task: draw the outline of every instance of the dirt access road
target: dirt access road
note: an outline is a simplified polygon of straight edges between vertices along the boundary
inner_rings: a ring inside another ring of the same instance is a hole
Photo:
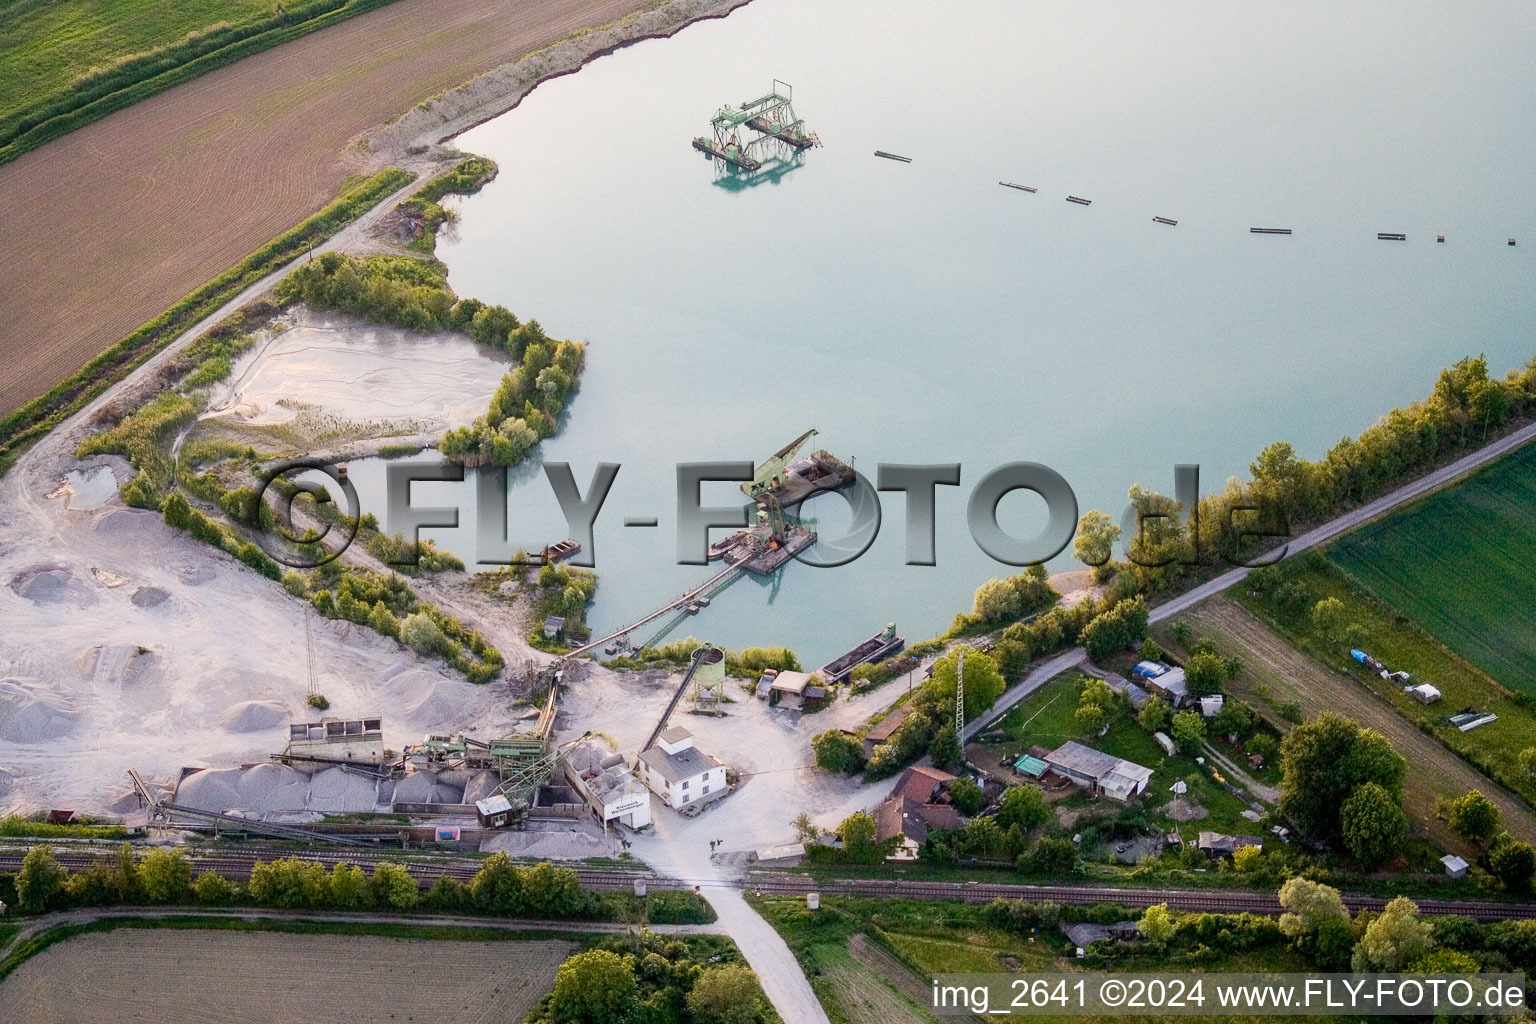
[[[1297,700],[1308,718],[1326,709],[1339,712],[1383,734],[1407,760],[1408,768],[1404,783],[1404,802],[1414,820],[1428,824],[1437,840],[1466,854],[1471,848],[1433,816],[1437,797],[1455,798],[1472,789],[1479,789],[1502,810],[1504,827],[1521,839],[1536,840],[1536,812],[1439,743],[1367,687],[1326,666],[1296,648],[1236,602],[1224,596],[1210,600],[1188,616],[1198,633],[1212,633],[1224,651],[1242,656],[1246,671],[1231,684],[1235,693],[1257,708],[1264,704],[1245,689],[1257,681],[1265,686],[1271,699],[1279,702]]]
[[[394,4],[237,62],[95,122],[0,167],[0,242],[6,255],[0,273],[0,413],[7,412],[56,384],[93,356],[330,200],[362,158],[344,159],[343,150],[352,138],[465,79],[566,37],[579,28],[607,23],[643,5],[643,0],[399,0]]]

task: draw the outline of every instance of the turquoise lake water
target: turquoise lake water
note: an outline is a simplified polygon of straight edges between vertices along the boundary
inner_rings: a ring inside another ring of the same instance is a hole
[[[861,561],[837,570],[793,565],[774,581],[742,581],[678,630],[730,645],[786,643],[815,665],[893,620],[911,640],[939,632],[983,580],[1012,571],[979,551],[964,526],[969,489],[991,468],[1017,459],[1047,463],[1073,484],[1080,507],[1120,511],[1132,482],[1172,492],[1174,463],[1198,462],[1207,490],[1240,473],[1267,442],[1285,438],[1309,458],[1428,390],[1440,366],[1483,351],[1500,374],[1536,353],[1532,249],[1536,244],[1536,7],[1526,4],[969,3],[756,1],[726,18],[626,49],[540,87],[517,109],[460,137],[459,146],[499,162],[498,180],[457,205],[462,221],[438,246],[455,289],[538,319],[552,335],[588,341],[588,369],[559,436],[541,445],[542,459],[569,462],[583,488],[600,460],[623,465],[597,527],[598,598],[590,618],[599,630],[640,616],[713,571],[675,564],[673,465],[679,461],[760,459],[813,425],[822,444],[872,476],[878,462],[961,462],[962,486],[938,489],[937,567],[906,567],[902,497],[886,494],[881,536]],[[775,76],[793,84],[796,111],[825,143],[776,180],[748,187],[717,184],[717,166],[689,146],[717,107],[764,94]],[[567,534],[536,462],[515,473],[513,535],[532,546]],[[1022,492],[1003,500],[1002,524],[1022,537],[1042,528],[1044,504]],[[457,497],[471,526],[470,484],[418,486],[418,504]],[[808,505],[831,536],[849,519],[838,498]],[[469,559],[477,555],[465,529],[443,541]],[[658,516],[659,529],[625,529],[624,516]],[[1293,237],[1251,236],[1250,226],[1292,227]],[[876,148],[912,156],[911,165],[873,158]],[[735,489],[723,483],[704,496],[725,504]],[[1377,241],[1377,231],[1406,231],[1407,242]],[[1000,179],[1037,187],[1033,195],[998,186]]]

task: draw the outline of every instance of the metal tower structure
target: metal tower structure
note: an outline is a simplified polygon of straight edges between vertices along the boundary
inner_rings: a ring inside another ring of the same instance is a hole
[[[963,701],[964,697],[963,680],[964,655],[963,651],[959,654],[957,668],[957,689],[955,718],[955,727],[957,740],[963,734],[964,720],[964,712]]]

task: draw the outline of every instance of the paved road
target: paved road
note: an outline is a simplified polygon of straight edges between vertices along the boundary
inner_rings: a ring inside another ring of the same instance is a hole
[[[1420,478],[1302,534],[1289,543],[1287,550],[1290,554],[1318,546],[1397,507],[1410,502],[1496,460],[1536,438],[1536,424],[1531,424]],[[1054,658],[1031,671],[1019,685],[1005,692],[985,715],[967,724],[961,740],[967,742],[1050,679],[1087,661],[1086,650],[1077,648]],[[1154,623],[1167,620],[1243,581],[1250,569],[1238,567],[1160,604],[1151,610],[1149,618]]]

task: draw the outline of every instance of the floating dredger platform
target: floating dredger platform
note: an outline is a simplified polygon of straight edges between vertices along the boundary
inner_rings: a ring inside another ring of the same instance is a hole
[[[811,428],[778,451],[756,469],[753,480],[742,485],[743,493],[755,500],[770,494],[782,508],[792,508],[818,492],[838,489],[853,481],[855,473],[852,467],[825,450],[818,450],[803,459],[795,459],[798,453],[810,439],[819,433],[816,428]]]
[[[792,86],[775,79],[769,93],[736,106],[723,105],[711,120],[713,137],[697,137],[691,142],[694,148],[744,171],[757,171],[763,167],[765,156],[776,143],[798,151],[822,145],[816,133],[807,131],[803,121],[795,115],[792,105]],[[743,141],[743,129],[756,134]]]

